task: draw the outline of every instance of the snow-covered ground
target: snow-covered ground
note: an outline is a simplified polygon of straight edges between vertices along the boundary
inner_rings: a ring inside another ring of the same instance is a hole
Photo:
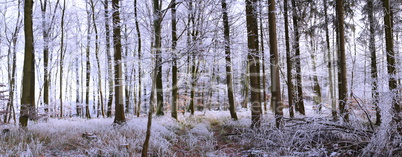
[[[315,116],[307,117],[299,116],[293,120],[285,119],[286,123],[284,129],[276,129],[272,113],[263,114],[261,129],[250,129],[250,111],[244,109],[237,112],[239,121],[231,121],[229,111],[214,111],[198,112],[193,116],[180,114],[178,122],[171,118],[169,112],[164,116],[153,118],[153,122],[150,143],[149,156],[254,156],[352,156],[361,155],[366,146],[381,139],[373,140],[373,132],[368,130],[368,126],[364,123],[355,122],[348,124],[341,125],[337,122],[331,122],[327,116],[309,113]],[[9,132],[0,134],[0,156],[140,156],[145,136],[147,119],[145,115],[141,117],[127,117],[127,123],[122,126],[112,126],[113,118],[86,119],[76,118],[55,119],[51,118],[46,121],[30,122],[26,131],[12,125],[6,125],[0,126],[2,130],[10,128]],[[397,147],[379,152],[378,156],[384,155],[389,156],[396,156],[401,155],[402,137],[393,142]],[[393,147],[388,143],[384,142],[385,147]]]

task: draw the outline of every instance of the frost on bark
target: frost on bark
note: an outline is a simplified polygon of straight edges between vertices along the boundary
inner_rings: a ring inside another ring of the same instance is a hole
[[[257,128],[260,126],[261,108],[261,103],[260,94],[261,89],[260,82],[261,78],[260,71],[260,64],[258,42],[258,27],[257,21],[256,8],[257,0],[246,0],[246,23],[247,27],[248,59],[249,79],[251,94],[250,103],[251,101],[251,117],[252,121],[251,128]]]
[[[117,124],[121,124],[125,122],[126,121],[125,116],[124,109],[123,90],[124,84],[123,86],[122,61],[122,53],[121,34],[120,17],[119,4],[119,0],[113,0],[112,3],[113,12],[112,16],[113,26],[113,45],[114,49],[115,71],[115,77],[114,81],[115,85],[115,116],[114,123]]]
[[[33,4],[33,0],[25,0],[24,7],[24,27],[25,39],[24,62],[23,69],[22,84],[22,88],[21,105],[19,122],[22,127],[26,127],[28,124],[28,117],[36,115],[35,110],[35,67],[34,42],[32,18]]]

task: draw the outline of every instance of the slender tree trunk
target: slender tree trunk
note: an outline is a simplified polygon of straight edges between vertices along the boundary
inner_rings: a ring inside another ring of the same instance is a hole
[[[396,77],[396,65],[394,48],[393,37],[393,32],[392,11],[390,5],[390,1],[388,0],[383,0],[384,12],[385,16],[384,17],[385,33],[386,49],[387,67],[387,71],[389,76],[388,85],[391,92],[393,92],[392,101],[393,119],[393,121],[397,124],[399,124],[398,129],[400,131],[402,131],[402,129],[399,123],[400,123],[402,117],[400,117],[401,111],[401,107],[396,98],[397,90],[397,81],[395,77]]]
[[[89,100],[90,90],[89,92],[90,85],[90,81],[91,77],[90,76],[91,72],[90,53],[90,48],[91,34],[90,30],[91,26],[91,17],[90,12],[91,11],[87,10],[88,17],[87,18],[88,25],[87,28],[88,28],[87,33],[87,39],[86,56],[86,77],[85,84],[86,82],[85,101],[85,114],[86,118],[90,119],[91,117],[89,105]]]
[[[9,43],[10,44],[8,49],[7,60],[8,77],[9,83],[9,89],[8,91],[9,95],[7,104],[6,109],[6,113],[4,119],[4,123],[9,123],[11,119],[12,115],[13,115],[14,122],[16,123],[14,108],[15,91],[16,87],[15,81],[17,76],[16,75],[16,61],[17,49],[18,35],[20,31],[22,25],[23,19],[21,18],[20,9],[21,1],[18,1],[18,6],[17,21],[15,26],[14,31],[11,36],[12,37]]]
[[[100,109],[103,117],[105,116],[104,111],[103,93],[102,90],[101,71],[99,57],[99,36],[96,22],[95,15],[95,2],[94,4],[93,0],[90,0],[91,5],[92,17],[93,24],[95,36],[95,53],[97,68],[98,69],[97,73],[98,81],[97,83],[100,100],[98,105],[100,105]],[[99,108],[98,109],[99,111]]]
[[[114,81],[115,85],[115,116],[114,123],[117,124],[122,124],[126,121],[124,111],[123,89],[122,58],[122,54],[121,33],[120,13],[119,8],[120,8],[119,4],[119,0],[112,0],[113,16],[112,14],[113,28],[113,44],[114,50],[115,72],[115,77]]]
[[[61,32],[60,55],[60,78],[59,82],[60,87],[59,91],[60,91],[59,95],[60,103],[60,118],[63,117],[63,71],[64,57],[65,53],[64,42],[64,34],[65,36],[64,29],[64,21],[65,13],[66,3],[67,2],[63,1],[63,5],[61,19]]]
[[[257,0],[246,0],[246,21],[247,25],[248,53],[248,61],[249,75],[251,95],[250,101],[251,103],[251,115],[252,121],[251,128],[257,128],[260,126],[261,108],[261,104],[260,93],[261,89],[260,82],[261,78],[260,71],[260,61],[259,57],[258,36],[258,25],[257,21],[256,8]]]
[[[336,4],[337,17],[338,27],[338,35],[339,47],[338,52],[339,52],[338,56],[340,72],[340,78],[338,78],[339,92],[339,101],[340,101],[339,105],[340,113],[343,117],[343,118],[347,123],[349,120],[349,115],[347,105],[347,92],[348,94],[347,87],[346,63],[345,46],[345,42],[344,21],[343,0],[338,0]]]
[[[230,46],[230,30],[228,16],[228,11],[227,7],[226,0],[221,0],[222,9],[223,13],[224,36],[225,40],[225,52],[226,58],[225,56],[226,62],[226,75],[227,91],[229,103],[229,108],[231,116],[232,119],[237,120],[238,118],[235,109],[234,95],[233,88],[233,78],[231,57]]]
[[[298,23],[297,8],[295,0],[292,0],[293,14],[294,37],[295,39],[293,47],[295,51],[295,59],[296,75],[296,79],[297,93],[295,99],[295,107],[296,111],[297,111],[303,115],[305,115],[304,103],[303,96],[302,78],[301,71],[301,59],[299,43],[300,41],[300,36],[298,28],[299,28]]]
[[[110,34],[109,15],[109,0],[105,0],[103,4],[104,4],[105,14],[104,12],[105,20],[105,24],[106,42],[106,54],[108,65],[107,63],[108,71],[108,82],[109,88],[108,86],[109,92],[107,103],[107,110],[106,115],[107,117],[111,117],[112,115],[112,106],[114,93],[113,70],[113,61],[112,56],[110,51],[111,47],[110,42]]]
[[[272,99],[272,103],[274,103],[275,109],[275,111],[276,127],[279,128],[283,126],[283,120],[282,103],[280,87],[279,65],[279,59],[277,41],[276,24],[276,20],[275,13],[276,15],[275,4],[275,0],[269,0],[269,22],[270,44],[270,51],[271,59],[270,57],[271,67],[271,85]]]
[[[294,108],[293,103],[294,105],[293,98],[294,94],[293,91],[292,72],[292,57],[290,51],[289,32],[288,27],[289,29],[288,14],[288,1],[286,0],[284,0],[284,11],[285,35],[286,55],[287,73],[287,77],[288,95],[289,113],[291,118],[294,118]]]
[[[157,108],[156,115],[160,115],[158,116],[164,115],[163,108],[163,94],[162,73],[162,64],[161,37],[161,26],[162,18],[160,5],[161,1],[159,0],[153,0],[153,16],[154,36],[154,46],[153,48],[155,52],[156,57],[155,62],[155,66],[158,68],[156,76],[156,89],[157,95],[156,93],[157,99]]]
[[[376,120],[375,124],[379,126],[381,123],[381,111],[378,105],[379,105],[379,101],[378,82],[377,61],[375,39],[375,26],[374,11],[373,0],[368,0],[367,3],[369,9],[368,9],[369,29],[370,34],[369,37],[369,48],[371,59],[371,76],[373,80],[372,81],[372,95],[373,103],[375,107],[376,111]]]
[[[334,90],[332,68],[332,63],[331,52],[329,35],[328,24],[329,26],[329,21],[327,13],[328,7],[327,0],[324,0],[324,7],[325,25],[325,33],[327,53],[328,64],[327,65],[328,69],[329,87],[330,96],[329,98],[331,102],[332,114],[333,120],[336,120],[337,118],[336,100],[335,99]]]
[[[311,57],[314,75],[313,76],[313,85],[314,97],[313,95],[314,105],[315,105],[318,112],[319,113],[321,113],[322,105],[322,101],[321,88],[318,79],[317,72],[316,68],[317,69],[315,57],[316,55],[316,48],[314,44],[313,35],[311,35],[310,38],[311,51],[310,55]],[[308,40],[307,38],[306,40]]]
[[[142,53],[141,50],[142,43],[141,36],[138,19],[137,8],[137,0],[134,0],[134,9],[135,23],[137,35],[138,47],[137,51],[138,55],[138,100],[137,109],[136,114],[137,112],[137,117],[141,116],[140,115],[140,109],[142,101],[142,85],[141,81],[142,79],[141,54]]]
[[[155,92],[154,93],[156,86],[156,77],[157,69],[156,66],[153,70],[152,75],[152,79],[153,77],[152,83],[150,99],[150,106],[148,114],[148,118],[146,134],[145,140],[142,148],[142,157],[147,157],[148,155],[148,151],[150,139],[151,133],[152,122],[153,106],[154,106],[156,102],[154,94]]]
[[[29,116],[36,116],[35,107],[35,65],[34,40],[32,24],[33,0],[25,0],[24,7],[24,24],[25,40],[24,63],[23,69],[22,88],[21,106],[19,122],[21,126],[25,128],[28,124],[28,120]]]
[[[176,15],[176,1],[174,0],[172,0],[173,5],[171,9],[171,13],[172,19],[171,18],[172,28],[172,50],[173,54],[172,69],[172,101],[171,116],[177,120],[177,99],[178,99],[177,74],[178,70],[177,65],[176,46],[177,44],[177,35],[176,30],[177,32],[176,24],[177,26]]]

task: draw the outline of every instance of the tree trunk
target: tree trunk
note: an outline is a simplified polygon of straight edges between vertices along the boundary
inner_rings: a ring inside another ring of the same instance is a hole
[[[283,118],[281,93],[280,88],[279,63],[279,59],[277,41],[276,25],[276,21],[275,12],[276,14],[275,5],[275,0],[269,0],[269,22],[270,44],[270,51],[271,59],[270,57],[271,67],[271,82],[272,102],[275,107],[275,111],[276,127],[279,128],[283,126]]]
[[[234,95],[233,88],[233,78],[231,57],[230,46],[230,30],[228,16],[228,11],[227,7],[226,0],[221,0],[222,9],[223,13],[224,36],[225,40],[225,52],[226,58],[225,56],[226,62],[226,75],[227,91],[229,103],[229,108],[231,116],[232,119],[237,120],[238,118],[235,109]]]
[[[104,106],[103,97],[102,86],[101,71],[99,57],[99,36],[95,17],[95,2],[94,4],[93,0],[90,0],[91,5],[92,17],[93,24],[95,36],[95,54],[97,67],[98,71],[97,70],[98,81],[97,83],[100,100],[98,105],[100,105],[100,109],[103,117],[105,116],[104,111]],[[98,109],[99,111],[99,108]]]
[[[25,39],[24,62],[23,71],[22,86],[22,90],[21,105],[19,122],[21,126],[25,128],[28,124],[28,117],[36,115],[35,108],[35,66],[34,39],[33,32],[32,23],[33,0],[25,0],[24,7],[24,25]]]
[[[137,51],[138,55],[138,100],[137,109],[136,113],[138,118],[140,115],[140,109],[142,101],[142,82],[141,84],[142,77],[141,60],[141,46],[142,42],[141,40],[141,36],[138,19],[137,8],[137,0],[134,0],[134,9],[135,23],[138,41],[138,47]]]
[[[335,95],[334,90],[332,69],[332,63],[331,52],[329,35],[328,24],[329,26],[329,21],[327,13],[328,8],[327,5],[327,0],[324,0],[324,7],[325,25],[325,33],[327,53],[328,64],[327,65],[328,68],[329,86],[330,97],[329,98],[331,102],[332,114],[333,120],[337,120],[337,113]]]
[[[260,94],[262,94],[260,98],[261,98],[261,102],[262,102],[264,106],[263,112],[264,114],[267,110],[267,99],[266,94],[267,96],[266,83],[266,78],[265,61],[265,54],[264,39],[263,30],[264,32],[263,23],[263,10],[262,1],[259,1],[259,12],[260,18],[259,22],[260,28],[260,45],[261,51],[260,51],[262,71],[262,81],[261,79],[262,88],[263,92]]]
[[[248,61],[249,75],[251,95],[250,101],[251,103],[251,115],[252,121],[251,128],[256,128],[260,127],[261,107],[261,102],[260,95],[261,89],[260,82],[261,78],[260,71],[260,65],[258,41],[258,31],[257,14],[256,16],[257,11],[255,7],[257,6],[257,0],[246,0],[246,16],[247,30],[248,52]]]
[[[148,114],[148,118],[146,134],[145,140],[142,148],[142,157],[146,157],[148,156],[148,152],[149,144],[151,133],[152,122],[153,106],[154,106],[156,102],[154,94],[155,92],[156,82],[156,78],[157,68],[155,67],[152,72],[152,79],[153,77],[152,83],[150,99],[150,105]]]
[[[141,50],[142,43],[141,36],[138,19],[137,6],[137,0],[134,0],[134,9],[135,23],[137,35],[138,46],[137,50],[138,56],[138,101],[136,111],[137,117],[141,116],[140,115],[142,99],[142,82],[141,84],[142,79],[141,54],[142,53]]]
[[[392,109],[394,113],[393,114],[393,121],[397,124],[399,124],[401,120],[400,113],[401,115],[401,107],[396,98],[397,90],[396,71],[395,56],[393,38],[393,34],[392,11],[390,7],[390,1],[388,0],[383,0],[384,12],[385,37],[386,45],[387,70],[389,77],[388,84],[389,88],[392,93]],[[402,132],[402,127],[401,129],[399,125],[398,130]]]
[[[117,124],[122,124],[126,121],[124,111],[123,89],[123,84],[122,63],[122,53],[121,34],[120,17],[119,4],[119,0],[113,0],[112,3],[113,12],[112,16],[113,26],[113,44],[114,50],[115,72],[115,77],[114,81],[115,85],[115,116],[114,123]]]
[[[339,91],[339,105],[340,113],[345,121],[348,122],[349,120],[349,115],[347,105],[347,93],[348,93],[347,88],[347,84],[346,63],[345,46],[345,42],[344,21],[343,0],[337,0],[336,3],[337,18],[338,26],[338,36],[339,46],[338,50],[339,54],[338,55],[338,59],[340,71],[340,78],[338,79]]]
[[[322,105],[322,101],[321,88],[318,79],[317,72],[316,68],[317,69],[315,58],[316,54],[316,48],[314,44],[313,35],[311,35],[310,38],[310,43],[311,47],[310,54],[312,62],[313,76],[313,88],[314,94],[313,98],[314,104],[315,105],[318,112],[319,113],[321,113]],[[306,40],[308,40],[307,38]]]
[[[284,0],[284,13],[285,35],[286,55],[287,73],[287,77],[288,95],[289,113],[290,117],[293,118],[294,118],[294,113],[293,98],[294,94],[293,91],[292,72],[292,57],[290,51],[289,32],[288,27],[289,29],[288,14],[288,1],[286,0]]]
[[[86,118],[90,119],[91,117],[89,105],[89,98],[90,90],[89,92],[90,84],[91,65],[90,60],[90,48],[91,34],[90,30],[91,26],[91,17],[90,12],[91,11],[87,10],[88,17],[87,18],[88,27],[87,34],[87,39],[86,56],[86,78],[85,83],[86,81],[85,102],[85,114]]]
[[[153,48],[155,52],[156,57],[155,62],[155,66],[157,67],[156,82],[156,89],[157,95],[156,93],[157,99],[157,108],[156,115],[160,116],[164,115],[163,108],[163,94],[162,73],[162,64],[161,37],[161,26],[162,18],[160,4],[160,0],[153,0],[153,14],[154,38],[154,46]]]
[[[305,115],[304,103],[303,96],[302,80],[301,71],[301,60],[299,43],[300,41],[300,36],[298,28],[299,28],[298,23],[299,20],[297,14],[297,8],[295,0],[292,0],[293,14],[294,37],[295,39],[293,47],[295,51],[295,59],[296,75],[296,79],[297,93],[295,99],[295,107],[296,111],[297,111],[303,115]]]
[[[175,0],[171,0],[173,1],[171,2],[173,5],[171,9],[171,13],[172,19],[171,18],[172,28],[172,50],[173,54],[172,67],[172,102],[171,107],[172,105],[171,112],[171,116],[177,120],[177,96],[178,98],[177,75],[178,70],[177,65],[176,47],[177,43],[177,35],[176,30],[177,32],[176,24],[177,26],[176,15],[176,2]]]
[[[113,63],[112,56],[110,51],[111,47],[110,42],[110,34],[109,15],[109,7],[108,9],[109,0],[105,0],[103,4],[104,4],[105,14],[104,13],[105,19],[105,24],[106,42],[106,54],[108,65],[107,63],[108,71],[108,77],[109,93],[107,107],[107,111],[106,115],[107,117],[111,117],[112,115],[112,107],[114,92],[113,72]]]
[[[60,54],[60,78],[59,82],[60,87],[59,91],[60,91],[59,95],[60,103],[60,118],[63,117],[63,71],[64,57],[65,53],[64,42],[64,34],[65,36],[64,29],[64,21],[65,13],[66,3],[67,2],[63,1],[63,5],[61,19],[61,30]]]
[[[378,105],[379,105],[379,101],[378,82],[377,61],[375,39],[375,26],[374,11],[373,0],[368,0],[367,3],[368,7],[369,31],[370,35],[369,36],[369,48],[371,59],[371,76],[373,80],[372,81],[372,95],[373,103],[375,107],[376,111],[376,120],[375,124],[379,126],[381,123],[381,111]]]

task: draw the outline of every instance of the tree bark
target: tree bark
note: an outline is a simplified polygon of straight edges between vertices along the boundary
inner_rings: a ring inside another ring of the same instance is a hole
[[[276,13],[275,4],[275,0],[269,0],[269,15],[268,13],[269,18],[269,22],[270,44],[270,52],[271,58],[270,56],[271,68],[271,83],[272,101],[270,101],[274,104],[275,108],[275,112],[276,126],[277,128],[281,128],[283,125],[283,115],[282,108],[283,110],[282,101],[280,87],[279,65],[279,59],[277,42],[276,23],[276,19],[275,15]]]
[[[174,0],[172,0],[173,5],[171,9],[171,13],[172,19],[171,18],[172,28],[172,53],[173,57],[172,64],[172,102],[171,107],[172,105],[171,112],[171,116],[177,120],[177,99],[178,99],[177,74],[178,71],[177,64],[176,48],[177,42],[177,35],[176,30],[177,32],[176,24],[177,26],[176,13],[176,1]]]
[[[156,89],[157,95],[156,93],[157,99],[157,108],[156,115],[160,116],[164,115],[163,108],[163,94],[162,73],[162,64],[161,37],[161,27],[162,17],[160,5],[161,1],[159,0],[153,0],[153,19],[154,33],[154,46],[153,48],[156,56],[155,63],[156,68],[157,66],[156,83]]]
[[[290,51],[289,31],[288,28],[289,28],[288,15],[288,1],[286,0],[284,0],[284,12],[285,36],[286,54],[287,73],[287,77],[288,95],[289,113],[290,117],[293,118],[294,118],[294,114],[293,97],[294,95],[293,91],[292,72],[292,57]]]
[[[379,105],[379,101],[378,82],[377,61],[375,39],[375,28],[374,9],[373,0],[369,0],[367,1],[368,9],[369,31],[370,35],[369,36],[369,48],[371,59],[371,70],[372,86],[372,95],[373,103],[375,107],[376,111],[376,120],[375,124],[379,126],[381,123],[381,115],[380,113],[381,111],[378,105]]]
[[[138,19],[137,8],[137,0],[134,0],[134,9],[135,23],[138,41],[138,47],[137,51],[138,55],[138,100],[137,109],[136,113],[138,118],[140,115],[140,109],[142,101],[142,82],[141,84],[142,77],[141,60],[141,49],[142,43],[141,36]]]
[[[221,0],[222,9],[223,13],[224,36],[225,40],[225,52],[226,58],[225,56],[226,62],[226,75],[227,91],[229,103],[229,108],[231,116],[232,119],[237,120],[238,118],[235,109],[234,95],[233,88],[233,84],[232,67],[230,45],[230,30],[228,16],[228,11],[227,7],[226,0]]]
[[[96,8],[95,7],[95,3],[92,1],[94,0],[90,0],[91,9],[92,13],[92,18],[94,30],[95,36],[95,54],[97,69],[98,69],[97,73],[98,81],[97,83],[98,89],[100,100],[99,99],[100,104],[97,105],[100,106],[101,113],[103,117],[105,116],[104,111],[103,93],[102,89],[101,72],[99,57],[99,37],[98,30],[96,22],[95,13]],[[98,111],[97,113],[99,113]],[[98,109],[99,111],[99,108]]]
[[[401,111],[401,107],[397,100],[396,96],[397,94],[397,82],[395,76],[396,78],[396,65],[393,38],[393,32],[392,11],[390,5],[390,1],[388,0],[383,0],[384,14],[385,36],[386,48],[387,70],[389,77],[388,83],[389,89],[392,93],[392,109],[394,113],[393,114],[393,120],[395,123],[400,125],[401,117],[400,118]],[[398,130],[402,132],[402,127],[401,129],[399,125]]]
[[[63,1],[63,5],[61,19],[61,30],[60,54],[60,75],[59,82],[60,87],[59,91],[60,91],[59,95],[60,103],[60,118],[63,117],[63,68],[65,51],[64,44],[64,34],[65,36],[64,29],[64,21],[65,13],[66,3],[67,2]]]
[[[113,12],[112,16],[113,26],[113,44],[114,50],[115,72],[115,76],[114,80],[115,86],[115,115],[114,124],[122,124],[126,121],[125,116],[124,110],[123,89],[122,58],[122,53],[121,34],[120,13],[119,8],[120,8],[119,4],[119,0],[112,0],[112,4]]]
[[[324,7],[325,25],[325,33],[327,53],[328,64],[327,65],[328,68],[329,86],[330,97],[329,98],[331,102],[331,106],[332,110],[331,112],[332,114],[333,120],[337,120],[337,113],[335,96],[334,89],[333,81],[332,66],[331,50],[330,46],[329,31],[328,29],[329,21],[327,12],[328,8],[327,0],[324,0]]]
[[[28,124],[28,117],[36,115],[35,108],[35,65],[34,40],[32,24],[33,0],[25,0],[24,7],[24,25],[25,41],[24,60],[23,73],[22,84],[22,88],[21,105],[19,122],[21,126],[25,128]]]
[[[246,18],[247,30],[248,52],[248,57],[249,79],[251,94],[250,103],[251,101],[251,117],[252,121],[251,128],[256,128],[260,127],[261,107],[261,102],[260,95],[261,89],[260,82],[261,78],[260,71],[260,65],[258,41],[258,31],[257,14],[256,16],[257,11],[255,7],[257,6],[257,0],[246,0]]]
[[[349,120],[349,115],[347,105],[347,92],[348,94],[347,87],[346,61],[345,48],[345,41],[344,20],[343,0],[337,0],[336,3],[337,18],[338,26],[338,37],[339,45],[338,52],[339,50],[338,59],[340,71],[340,78],[338,79],[339,91],[339,105],[340,113],[344,120],[344,121],[348,122]]]
[[[89,105],[89,98],[90,90],[89,92],[90,85],[90,81],[91,77],[90,76],[91,72],[90,53],[91,31],[90,33],[91,23],[91,17],[90,12],[91,11],[87,10],[88,17],[87,18],[87,29],[88,27],[87,34],[87,39],[86,56],[86,78],[85,82],[86,86],[85,97],[85,114],[86,118],[90,119],[91,117]]]
[[[297,14],[297,8],[295,0],[292,0],[293,14],[294,37],[295,39],[293,47],[295,51],[295,55],[296,79],[297,93],[295,99],[295,107],[296,111],[297,111],[303,115],[305,115],[304,103],[303,96],[302,78],[301,71],[301,59],[299,43],[300,41],[300,36],[298,22],[299,20]]]
[[[105,0],[103,4],[104,4],[105,14],[104,12],[105,20],[105,24],[106,46],[106,54],[108,65],[107,63],[108,71],[108,76],[109,94],[107,104],[107,110],[106,115],[107,117],[111,117],[112,115],[112,107],[114,92],[114,84],[113,79],[114,81],[113,74],[113,61],[112,56],[110,51],[111,47],[110,42],[110,34],[109,15],[109,0]]]

